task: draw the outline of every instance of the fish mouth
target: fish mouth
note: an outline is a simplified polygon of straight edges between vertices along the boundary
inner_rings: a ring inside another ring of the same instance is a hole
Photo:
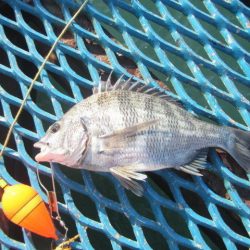
[[[40,152],[35,156],[35,160],[38,162],[50,161],[49,160],[51,159],[48,159],[49,152],[49,148],[48,144],[47,144],[43,142],[39,141],[40,142],[36,142],[33,146],[36,148],[39,148],[40,150]]]
[[[36,142],[33,146],[36,148],[40,148],[40,152],[35,156],[35,160],[38,162],[57,162],[59,163],[65,161],[65,157],[67,156],[68,151],[64,149],[53,149],[48,145],[50,144],[40,141],[38,142]]]

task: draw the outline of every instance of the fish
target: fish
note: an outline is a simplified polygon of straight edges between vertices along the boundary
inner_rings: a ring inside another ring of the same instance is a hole
[[[144,183],[147,178],[146,172],[172,168],[197,176],[202,176],[201,169],[205,168],[209,148],[219,148],[229,153],[247,173],[250,169],[250,133],[245,131],[227,126],[221,126],[200,120],[198,116],[186,111],[180,103],[172,98],[163,90],[144,84],[139,81],[134,81],[132,77],[126,80],[123,75],[112,85],[111,73],[106,81],[100,81],[98,87],[94,87],[92,95],[76,104],[57,121],[49,127],[44,137],[34,144],[34,147],[39,148],[40,152],[34,157],[37,162],[56,162],[71,168],[84,169],[91,171],[108,172],[118,179],[123,187],[131,191],[138,196],[142,196],[144,192]]]

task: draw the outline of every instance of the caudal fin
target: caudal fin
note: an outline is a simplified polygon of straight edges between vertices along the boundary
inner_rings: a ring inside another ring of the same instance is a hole
[[[250,173],[250,132],[246,132],[241,130],[235,129],[234,128],[233,132],[235,136],[234,137],[233,144],[231,141],[230,146],[231,149],[230,152],[229,152],[244,170],[248,173]]]

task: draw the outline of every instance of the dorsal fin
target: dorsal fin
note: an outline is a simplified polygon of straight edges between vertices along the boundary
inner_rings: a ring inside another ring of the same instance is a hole
[[[107,80],[108,81],[100,81],[99,85],[97,87],[93,87],[93,94],[95,94],[109,91],[122,90],[132,91],[135,92],[142,93],[158,97],[164,99],[177,105],[181,107],[181,104],[176,100],[172,97],[170,96],[162,89],[157,88],[143,83],[139,81],[133,81],[133,77],[131,77],[126,80],[124,80],[124,74],[120,76],[120,77],[112,86],[111,82],[111,77],[113,72],[111,72]]]

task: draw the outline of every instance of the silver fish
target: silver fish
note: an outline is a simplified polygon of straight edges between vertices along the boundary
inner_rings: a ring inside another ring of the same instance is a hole
[[[233,156],[236,161],[249,173],[250,167],[250,133],[224,126],[219,126],[204,122],[186,111],[164,93],[155,88],[151,88],[139,82],[134,82],[129,78],[126,82],[121,77],[112,87],[110,78],[105,82],[101,82],[98,88],[93,88],[93,95],[80,102],[73,107],[58,121],[50,127],[43,138],[33,145],[42,151],[35,156],[36,161],[58,162],[72,168],[86,169],[92,171],[110,172],[119,179],[122,185],[139,196],[143,195],[143,188],[140,181],[146,181],[147,175],[142,172],[158,170],[166,168],[174,168],[192,174],[201,176],[199,169],[205,166],[208,148],[214,147],[223,149]]]

